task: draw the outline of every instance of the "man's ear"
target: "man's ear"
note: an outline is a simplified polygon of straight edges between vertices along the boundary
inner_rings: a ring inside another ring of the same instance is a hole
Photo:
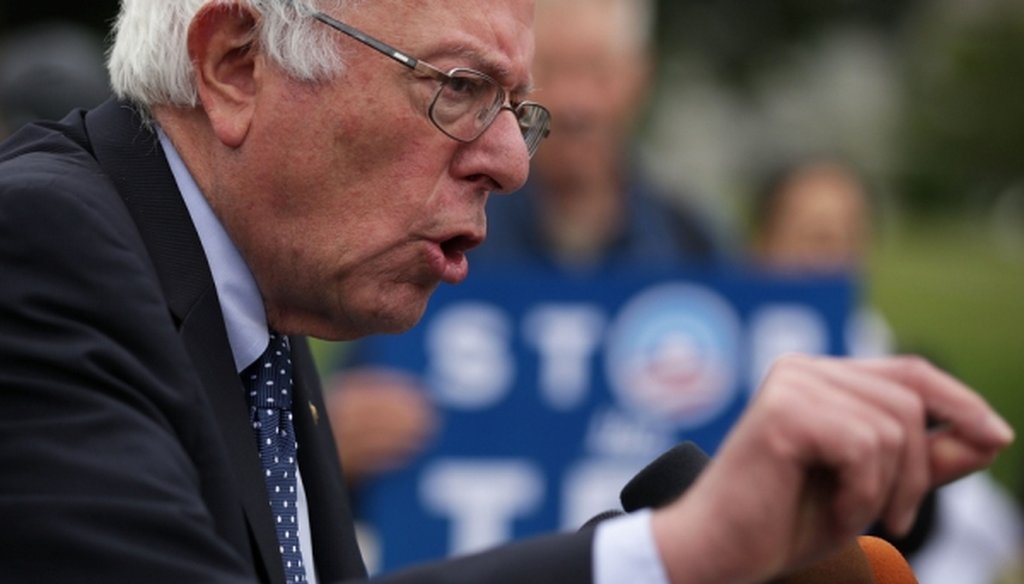
[[[249,9],[233,3],[213,2],[206,4],[193,19],[188,32],[188,54],[193,66],[199,98],[214,133],[222,143],[230,147],[238,147],[243,143],[253,119],[263,63],[255,46],[254,33],[257,16]]]

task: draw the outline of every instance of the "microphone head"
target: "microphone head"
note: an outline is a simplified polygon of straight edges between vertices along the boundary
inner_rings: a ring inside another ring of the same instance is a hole
[[[800,570],[790,573],[783,577],[773,580],[771,584],[878,584],[873,575],[872,569],[866,554],[854,539],[849,544],[837,553]]]
[[[632,512],[646,507],[657,508],[669,504],[677,498],[693,483],[709,461],[709,457],[702,449],[692,442],[687,441],[675,446],[650,463],[625,485],[620,494],[620,500],[626,512]]]
[[[893,545],[883,539],[872,536],[861,536],[857,540],[859,546],[863,551],[871,568],[876,584],[918,584],[917,579],[907,561]]]

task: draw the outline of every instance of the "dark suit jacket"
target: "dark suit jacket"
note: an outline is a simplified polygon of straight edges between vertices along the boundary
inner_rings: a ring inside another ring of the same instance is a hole
[[[59,124],[28,126],[0,147],[0,582],[136,582],[176,584],[206,582],[283,582],[283,571],[241,383],[236,373],[214,285],[197,235],[154,134],[127,105],[110,101],[95,110],[75,112]],[[353,533],[350,510],[314,366],[304,339],[293,338],[300,468],[307,493],[317,573],[322,583],[366,578]],[[590,582],[590,534],[550,537],[381,579],[396,583],[459,582]]]

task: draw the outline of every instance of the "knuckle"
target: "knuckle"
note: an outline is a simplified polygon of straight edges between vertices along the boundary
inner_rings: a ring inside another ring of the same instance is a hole
[[[925,401],[918,393],[912,391],[902,390],[897,390],[888,394],[889,403],[893,413],[897,420],[907,428],[923,428],[927,412]]]
[[[936,369],[934,365],[927,359],[918,355],[902,355],[897,358],[904,376],[908,383],[915,384],[930,376],[934,375]]]
[[[880,446],[887,450],[892,450],[901,449],[906,442],[907,433],[903,425],[895,421],[883,423],[880,432]]]
[[[845,452],[845,462],[853,467],[860,467],[870,464],[877,459],[877,455],[882,449],[882,439],[880,434],[876,429],[864,426],[855,431],[850,432],[845,441],[846,445]]]

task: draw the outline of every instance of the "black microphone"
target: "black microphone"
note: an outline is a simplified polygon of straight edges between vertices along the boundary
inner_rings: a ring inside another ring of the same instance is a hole
[[[702,449],[690,440],[677,445],[665,452],[646,466],[632,478],[620,492],[620,500],[626,512],[631,512],[648,507],[658,508],[670,503],[687,490],[711,459]],[[592,528],[604,520],[623,515],[623,511],[607,510],[593,517],[581,526],[580,531]]]
[[[631,512],[644,508],[660,508],[674,501],[693,484],[710,460],[709,456],[698,446],[689,440],[675,446],[650,463],[629,481],[620,492],[620,501],[625,511]]]

